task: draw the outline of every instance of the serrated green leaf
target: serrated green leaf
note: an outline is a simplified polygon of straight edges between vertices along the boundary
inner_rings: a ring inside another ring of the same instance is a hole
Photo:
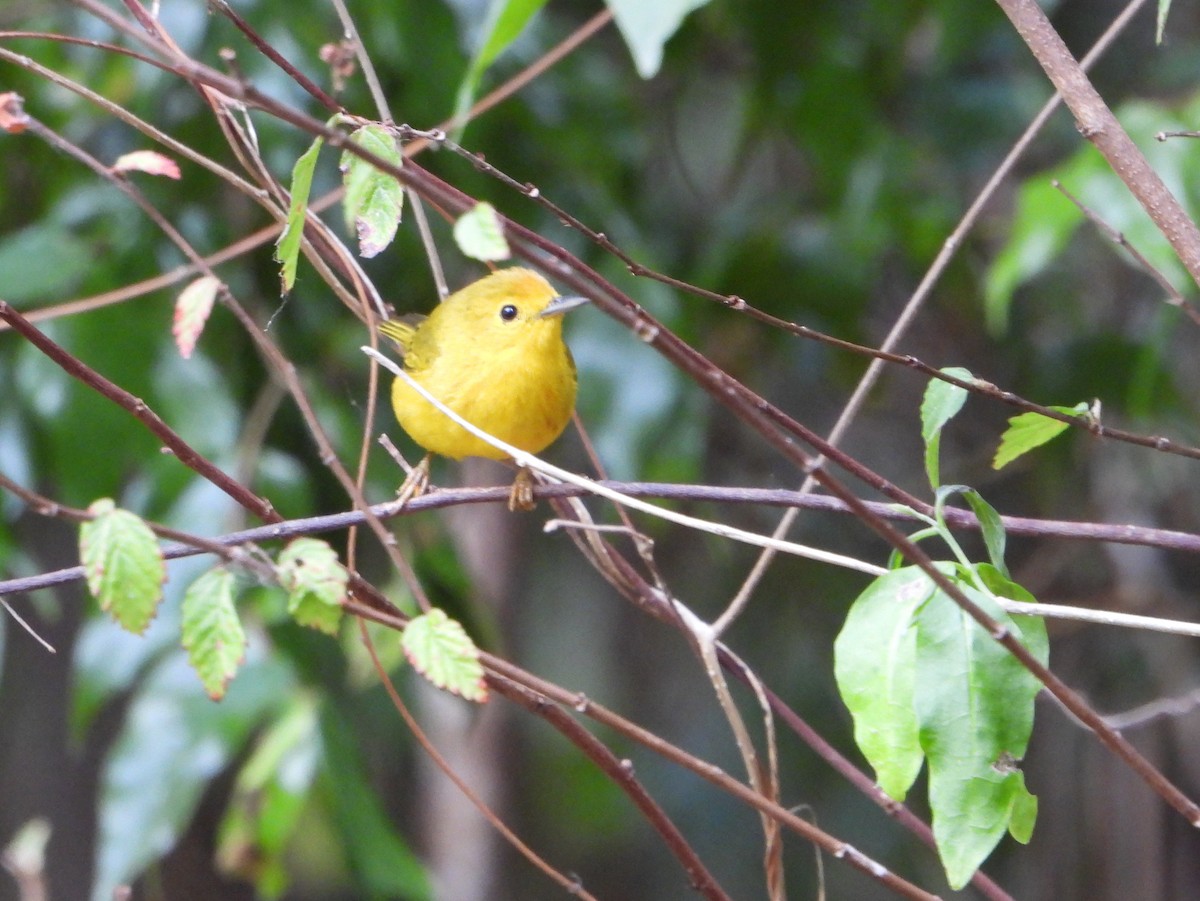
[[[936,589],[917,615],[917,686],[915,706],[920,727],[920,741],[929,765],[930,803],[935,841],[951,887],[964,886],[1011,825],[1014,810],[1021,812],[1018,832],[1028,831],[1029,798],[1018,765],[1026,750],[1033,723],[1033,703],[1041,683],[943,593]],[[1029,635],[988,596],[960,582],[967,596],[1029,646],[1032,653],[1044,660],[1047,652],[1031,627]]]
[[[206,275],[196,279],[185,287],[176,300],[172,332],[181,357],[186,359],[190,357],[209,317],[221,282],[214,277]]]
[[[299,157],[293,167],[291,181],[289,210],[285,227],[276,243],[275,259],[282,264],[281,274],[282,294],[287,294],[294,285],[306,216],[307,205],[319,152],[324,142],[319,136],[312,143],[307,151]]]
[[[1037,412],[1026,412],[1010,418],[1008,427],[1002,435],[992,462],[993,469],[999,470],[1024,454],[1049,442],[1069,428],[1069,423],[1049,418]],[[1048,408],[1062,413],[1082,417],[1088,410],[1087,404],[1081,403],[1073,407],[1052,406]]]
[[[965,403],[967,392],[964,388],[935,378],[931,379],[925,391],[920,410],[922,425],[922,436],[926,449],[925,458],[926,470],[932,487],[936,490],[940,483],[940,436],[945,424],[959,412]],[[973,380],[974,376],[968,370],[958,367],[946,367],[939,371],[963,380]]]
[[[116,507],[111,499],[100,499],[88,507],[94,518],[82,524],[80,531],[80,554],[89,589],[103,610],[110,613],[121,626],[132,633],[142,634],[152,620],[162,599],[162,589],[166,576],[165,565],[155,535],[139,516]]]
[[[466,699],[482,703],[487,700],[487,690],[477,648],[458,622],[449,618],[442,610],[436,608],[411,620],[400,638],[407,657],[416,670],[437,687],[458,694]]]
[[[453,118],[462,123],[454,131],[455,140],[460,140],[466,123],[465,118],[473,103],[481,78],[491,64],[520,34],[533,16],[545,4],[546,0],[492,0],[482,27],[482,42],[466,73],[457,93]]]
[[[676,32],[688,14],[709,0],[657,0],[653,3],[642,0],[608,0],[608,5],[612,12],[618,28],[633,57],[639,75],[644,79],[649,79],[657,73],[661,65],[663,48],[668,39]]]
[[[343,151],[340,162],[345,190],[343,206],[347,229],[352,230],[358,238],[360,255],[365,258],[374,257],[392,243],[400,223],[405,190],[398,180],[348,151]],[[350,140],[364,149],[398,167],[403,164],[403,156],[393,131],[381,124],[368,124],[350,134]]]
[[[221,700],[246,653],[246,638],[234,604],[235,576],[226,569],[219,566],[203,574],[190,585],[182,600],[182,645],[187,651],[190,664],[199,676],[212,700]]]
[[[912,566],[880,575],[855,599],[835,643],[835,674],[840,695],[853,717],[856,743],[876,773],[876,782],[891,798],[902,801],[919,772],[924,756],[920,746],[914,703],[916,632],[913,622],[916,611],[933,590],[933,583],[924,572]]]
[[[288,610],[298,623],[335,635],[340,624],[348,579],[348,574],[338,561],[336,552],[324,541],[305,537],[293,540],[279,556],[276,573],[279,583],[288,593]]]
[[[480,202],[456,221],[453,228],[453,236],[462,253],[471,258],[483,261],[496,261],[510,259],[511,252],[498,216],[494,207],[487,202]]]
[[[966,489],[962,494],[980,523],[982,536],[991,561],[998,571],[1007,576],[1007,568],[1004,559],[1006,547],[1006,533],[1000,513],[974,489]]]

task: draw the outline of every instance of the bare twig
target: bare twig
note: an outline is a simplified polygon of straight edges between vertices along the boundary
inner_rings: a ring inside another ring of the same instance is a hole
[[[501,836],[522,856],[552,880],[570,893],[586,899],[597,900],[575,880],[565,875],[540,856],[510,828],[504,822],[487,804],[481,796],[461,777],[421,727],[400,696],[379,659],[378,654],[367,630],[365,619],[359,619],[360,635],[382,684],[389,698],[416,741],[435,764]]]
[[[1125,250],[1138,266],[1157,283],[1166,296],[1166,303],[1182,310],[1194,324],[1200,325],[1200,312],[1195,309],[1171,283],[1169,279],[1160,271],[1139,251],[1130,243],[1124,234],[1110,225],[1094,211],[1081,202],[1081,201],[1055,178],[1051,184],[1058,190],[1102,233],[1111,241]]]

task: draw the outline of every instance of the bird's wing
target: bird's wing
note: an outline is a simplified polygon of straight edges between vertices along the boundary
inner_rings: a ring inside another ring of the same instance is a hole
[[[400,351],[403,358],[407,361],[412,349],[415,339],[417,328],[426,317],[420,314],[407,314],[400,317],[389,319],[378,326],[379,333],[392,340]]]

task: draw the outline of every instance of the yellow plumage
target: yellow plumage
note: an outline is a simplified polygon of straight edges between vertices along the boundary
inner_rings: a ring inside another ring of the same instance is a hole
[[[380,325],[380,332],[394,340],[402,352],[405,373],[471,424],[524,451],[537,454],[563,433],[574,409],[577,386],[575,366],[562,337],[561,313],[583,302],[582,298],[561,298],[540,274],[519,267],[496,271],[453,294],[418,322],[392,320]],[[507,455],[466,431],[425,400],[401,377],[393,383],[392,402],[399,423],[415,442],[430,452],[456,459],[471,456],[504,459]]]

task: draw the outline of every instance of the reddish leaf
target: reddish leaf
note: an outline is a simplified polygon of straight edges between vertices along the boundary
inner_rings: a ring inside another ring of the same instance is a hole
[[[181,293],[176,301],[173,327],[172,331],[181,356],[185,359],[189,358],[193,350],[210,314],[216,294],[221,284],[219,280],[211,276],[203,276],[190,283]]]
[[[120,173],[139,171],[147,174],[167,177],[176,180],[181,179],[181,173],[178,165],[173,159],[154,151],[143,150],[129,153],[120,156],[112,167],[112,171]]]

